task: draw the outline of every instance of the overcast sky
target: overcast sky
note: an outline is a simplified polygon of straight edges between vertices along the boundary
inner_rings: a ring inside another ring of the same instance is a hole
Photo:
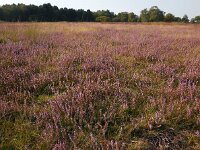
[[[116,13],[125,11],[132,12],[139,14],[141,10],[145,8],[149,8],[152,6],[158,6],[161,10],[175,14],[177,16],[181,17],[185,14],[187,14],[190,18],[196,16],[200,15],[200,0],[0,0],[0,5],[7,4],[18,3],[31,4],[40,5],[44,3],[50,3],[59,7],[64,7],[78,9],[82,8],[83,9],[89,9],[93,11],[105,9],[108,9]]]

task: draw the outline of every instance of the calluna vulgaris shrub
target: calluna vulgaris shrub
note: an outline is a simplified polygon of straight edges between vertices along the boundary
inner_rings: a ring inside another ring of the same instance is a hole
[[[108,149],[112,150],[121,149],[200,149],[200,29],[199,25],[153,25],[78,23],[1,23],[0,34],[0,149],[50,149],[57,150],[80,149]]]

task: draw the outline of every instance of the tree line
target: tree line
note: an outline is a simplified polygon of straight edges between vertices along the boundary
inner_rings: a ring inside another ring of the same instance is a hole
[[[146,9],[142,10],[139,16],[132,12],[131,13],[127,12],[121,12],[117,14],[114,13],[108,10],[99,10],[95,12],[93,12],[89,10],[86,11],[82,9],[74,10],[76,9],[60,8],[56,7],[58,6],[53,6],[49,3],[38,6],[34,5],[17,4],[7,5],[0,6],[0,20],[5,21],[13,22],[20,21],[36,21],[41,22],[45,21],[50,22],[62,21],[79,22],[130,22],[180,22],[189,23],[187,22],[196,23],[200,23],[200,16],[193,17],[190,21],[187,15],[185,15],[181,18],[177,17],[170,13],[166,13],[158,8],[157,6],[154,6],[149,9]]]

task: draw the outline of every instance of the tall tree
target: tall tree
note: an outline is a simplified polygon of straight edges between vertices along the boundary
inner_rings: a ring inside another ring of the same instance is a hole
[[[188,16],[186,15],[184,15],[181,20],[183,21],[181,22],[188,23],[189,21]]]
[[[27,8],[26,12],[27,16],[27,21],[39,21],[38,14],[39,13],[38,6],[32,5],[28,5]]]
[[[128,22],[137,22],[138,20],[138,16],[133,13],[129,13],[128,16]]]
[[[173,14],[169,13],[165,15],[165,19],[163,19],[167,22],[171,22],[175,21],[175,16]]]
[[[176,17],[174,18],[175,22],[181,22],[182,20],[180,17]]]
[[[150,18],[149,13],[147,9],[145,9],[141,11],[140,17],[140,21],[143,22],[149,22],[150,20]]]
[[[128,13],[126,12],[120,12],[122,13],[118,13],[118,15],[117,15],[121,23],[122,22],[128,22]]]
[[[194,18],[195,22],[196,23],[200,23],[200,16],[197,16]]]
[[[86,15],[86,19],[83,21],[92,22],[90,21],[95,21],[95,19],[93,13],[89,10],[87,10]]]
[[[157,6],[152,6],[154,7],[151,7],[148,13],[149,13],[149,21],[151,22],[155,22],[164,21],[164,12],[160,10]]]
[[[94,13],[94,15],[96,18],[101,16],[105,16],[111,19],[115,16],[113,12],[111,12],[108,10],[98,10],[98,11]]]

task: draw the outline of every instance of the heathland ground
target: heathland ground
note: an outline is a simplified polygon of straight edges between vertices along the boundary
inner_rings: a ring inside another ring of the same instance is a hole
[[[171,149],[200,149],[200,32],[200,25],[174,24],[147,24],[103,23],[62,23],[0,23],[0,149],[78,149]]]

